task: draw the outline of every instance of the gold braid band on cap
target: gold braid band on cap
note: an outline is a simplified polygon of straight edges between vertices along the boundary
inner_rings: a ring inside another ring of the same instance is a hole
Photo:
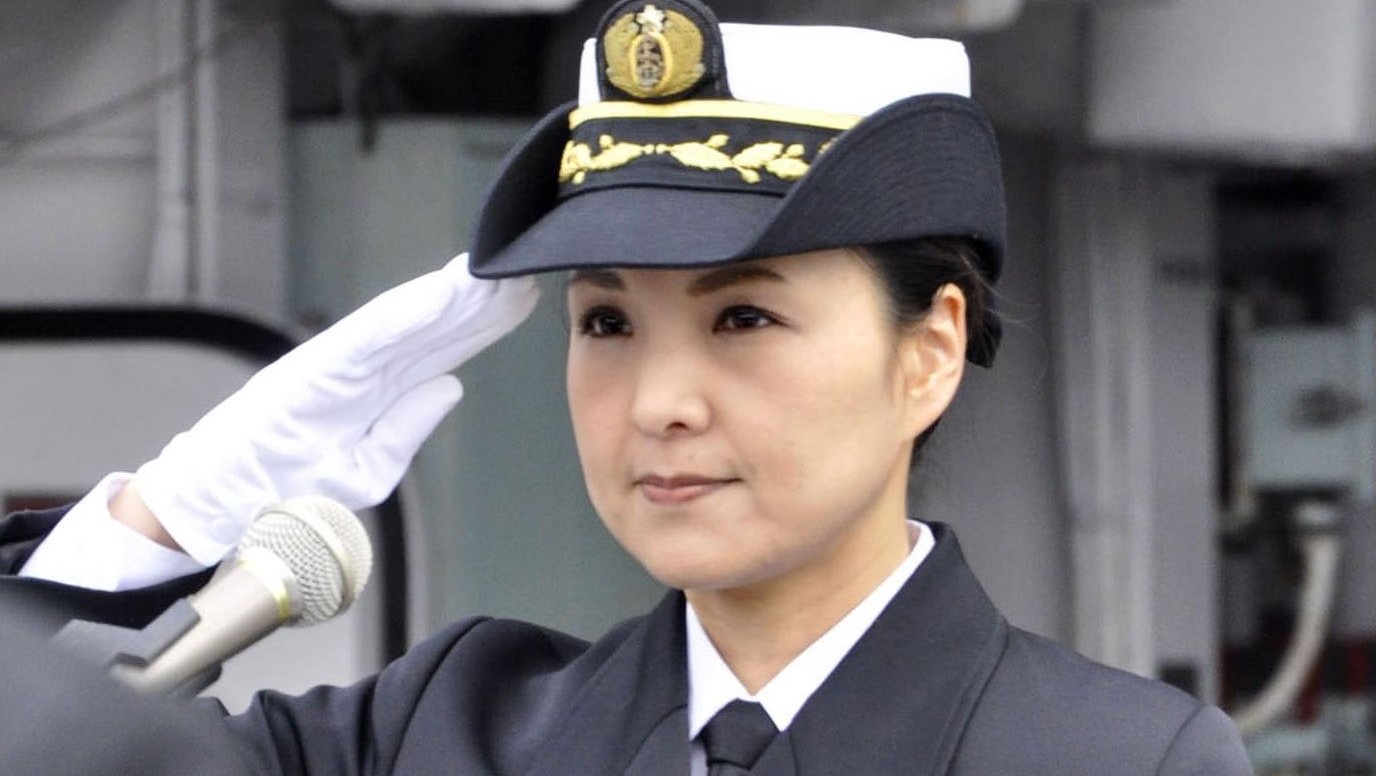
[[[849,129],[861,121],[861,116],[773,104],[730,100],[687,100],[679,102],[660,104],[650,104],[625,101],[608,101],[595,103],[577,108],[570,113],[571,130],[590,120],[612,118],[715,118],[760,120],[817,127],[841,131]]]
[[[683,170],[711,172],[735,172],[743,184],[756,185],[773,179],[788,183],[801,179],[809,171],[812,161],[827,149],[837,133],[852,127],[861,117],[790,108],[783,106],[727,100],[696,100],[659,105],[624,102],[603,102],[575,110],[570,117],[572,137],[563,149],[558,182],[575,186],[583,185],[591,174],[618,171],[637,161],[657,157],[674,161]]]

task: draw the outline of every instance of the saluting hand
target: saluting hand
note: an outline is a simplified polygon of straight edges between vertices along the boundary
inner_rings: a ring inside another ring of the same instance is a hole
[[[394,489],[421,444],[462,395],[462,384],[450,372],[522,322],[534,307],[539,293],[533,279],[480,280],[469,275],[467,253],[440,269],[389,290],[264,369],[185,432],[173,437],[157,458],[141,466],[126,493],[136,502],[126,515],[147,509],[174,543],[204,565],[216,562],[237,543],[243,530],[262,507],[295,495],[316,494],[334,498],[353,510],[378,504]],[[123,520],[118,503],[111,508]]]

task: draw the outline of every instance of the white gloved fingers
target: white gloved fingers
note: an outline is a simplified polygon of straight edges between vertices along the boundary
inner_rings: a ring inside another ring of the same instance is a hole
[[[398,370],[388,378],[401,387],[409,387],[433,376],[456,368],[520,325],[532,312],[539,298],[539,288],[533,278],[525,277],[483,282],[489,285],[484,294],[467,294],[457,298],[436,322],[417,335],[415,349],[388,365],[387,369]]]
[[[438,374],[452,370],[522,322],[533,311],[539,294],[535,280],[527,277],[496,281],[476,278],[468,273],[468,254],[461,254],[441,268],[386,291],[320,334],[283,359],[284,371],[361,381],[377,381],[385,385],[386,400]]]
[[[139,469],[139,493],[170,534],[198,561],[212,564],[231,548],[260,508],[291,496],[313,493],[334,497],[354,509],[375,505],[392,491],[426,437],[461,397],[459,382],[447,373],[520,323],[534,308],[538,293],[533,279],[483,280],[469,276],[467,256],[463,254],[444,267],[389,290],[264,369],[184,433],[174,438],[157,458]]]
[[[461,254],[435,273],[451,285],[452,295],[429,321],[415,327],[408,338],[378,352],[378,357],[389,362],[412,361],[419,355],[445,354],[444,358],[455,362],[441,371],[448,371],[474,355],[516,327],[531,314],[539,296],[539,289],[533,277],[521,277],[498,280],[478,279],[468,273],[468,254]]]
[[[315,423],[335,417],[326,425],[338,427],[347,439],[361,436],[379,413],[394,402],[400,394],[440,374],[451,371],[524,320],[534,307],[539,294],[534,279],[522,278],[493,281],[470,277],[467,254],[462,254],[440,269],[388,290],[255,375],[232,401],[253,417],[279,406],[295,417]]]
[[[461,359],[465,361],[514,329],[530,316],[537,303],[540,293],[536,280],[531,275],[497,280],[471,280],[448,306],[446,315],[455,317],[456,322],[452,328],[466,344],[467,352],[462,351]],[[467,266],[460,268],[469,278]],[[485,284],[481,290],[479,283]]]
[[[340,323],[350,322],[343,333],[358,345],[350,355],[351,360],[372,362],[376,366],[408,358],[412,354],[434,351],[439,341],[474,342],[472,348],[458,350],[456,357],[463,361],[520,323],[530,312],[535,303],[536,283],[531,277],[491,280],[476,278],[468,272],[468,254],[462,253],[439,269],[403,284],[377,297]],[[357,331],[356,326],[368,332]]]
[[[367,433],[351,451],[353,475],[340,482],[340,491],[322,491],[354,510],[379,503],[394,489],[420,447],[445,416],[461,399],[463,391],[460,381],[451,374],[442,374],[415,387],[405,393],[377,419]]]
[[[413,335],[439,318],[456,295],[454,275],[442,268],[414,278],[383,292],[298,347],[288,358],[314,365],[332,365],[345,366],[365,363],[390,345],[409,343]]]

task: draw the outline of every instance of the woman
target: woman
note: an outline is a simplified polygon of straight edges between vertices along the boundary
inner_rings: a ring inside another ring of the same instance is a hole
[[[568,396],[587,490],[615,539],[673,591],[652,614],[620,625],[593,645],[527,624],[477,619],[457,623],[360,685],[289,698],[270,693],[227,723],[265,773],[526,773],[535,774],[1250,773],[1237,737],[1222,713],[1164,686],[1099,666],[1005,623],[966,568],[950,528],[908,520],[905,495],[909,467],[956,392],[966,359],[990,364],[999,335],[985,291],[999,272],[1004,240],[1000,172],[990,126],[967,96],[967,64],[959,45],[855,30],[722,26],[694,0],[615,4],[585,52],[580,106],[555,111],[516,150],[484,207],[471,257],[382,296],[255,378],[136,474],[101,486],[52,528],[58,514],[10,519],[0,558],[29,576],[124,592],[116,602],[159,602],[202,579],[192,573],[232,547],[250,506],[313,490],[361,506],[387,493],[434,422],[459,398],[458,383],[442,373],[518,323],[534,302],[529,281],[474,281],[569,269]],[[109,597],[48,585],[67,605],[99,610]],[[129,549],[72,561],[102,533]]]

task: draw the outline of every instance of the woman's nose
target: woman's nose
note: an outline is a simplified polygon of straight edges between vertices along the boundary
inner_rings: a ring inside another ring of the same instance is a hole
[[[632,420],[639,432],[648,436],[689,435],[704,432],[711,420],[711,409],[705,392],[704,373],[692,355],[681,349],[664,348],[654,351],[644,351],[638,371],[632,406]]]

